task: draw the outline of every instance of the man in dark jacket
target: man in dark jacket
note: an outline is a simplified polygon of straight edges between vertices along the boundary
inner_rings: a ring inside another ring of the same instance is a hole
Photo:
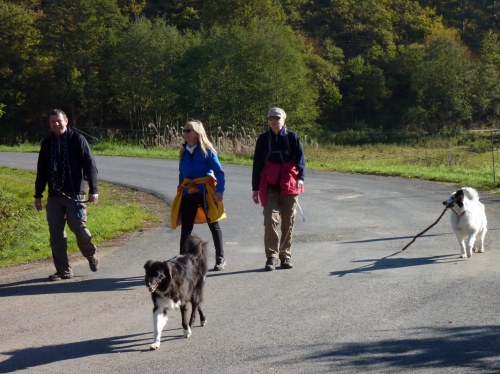
[[[252,184],[252,197],[256,205],[260,202],[264,209],[264,245],[267,259],[265,269],[270,271],[275,269],[280,258],[281,268],[292,269],[291,253],[292,234],[299,194],[303,192],[305,172],[305,161],[300,140],[295,132],[288,130],[285,126],[286,114],[282,108],[272,107],[268,112],[269,130],[258,137],[256,144],[253,161]],[[278,231],[278,226],[281,222],[281,235]]]
[[[69,261],[67,251],[67,236],[65,230],[66,223],[77,238],[77,244],[82,254],[87,258],[91,270],[95,272],[98,268],[98,262],[96,254],[96,247],[92,241],[92,236],[86,225],[85,187],[84,183],[87,179],[89,186],[89,201],[94,203],[98,202],[98,185],[96,164],[88,143],[81,134],[68,128],[68,120],[66,115],[61,109],[53,109],[49,115],[51,134],[42,140],[37,166],[37,174],[35,184],[34,204],[37,211],[41,211],[43,193],[48,184],[48,195],[46,207],[46,215],[48,223],[50,236],[50,242],[56,273],[49,276],[49,281],[54,281],[73,278],[73,274]]]

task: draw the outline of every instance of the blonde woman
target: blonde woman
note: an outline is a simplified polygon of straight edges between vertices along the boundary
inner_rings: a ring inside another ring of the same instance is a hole
[[[184,143],[180,151],[179,174],[179,193],[181,197],[178,215],[182,226],[181,230],[180,251],[182,255],[185,241],[192,232],[195,223],[207,222],[213,238],[216,254],[215,271],[222,271],[226,265],[223,246],[222,232],[218,221],[226,217],[224,212],[222,203],[225,186],[224,172],[218,158],[216,150],[208,138],[202,123],[197,120],[189,120],[183,128],[183,135]],[[214,217],[213,211],[213,206],[218,206],[219,210]]]

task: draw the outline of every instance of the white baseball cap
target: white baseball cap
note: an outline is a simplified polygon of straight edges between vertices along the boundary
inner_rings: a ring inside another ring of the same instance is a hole
[[[279,117],[285,119],[286,119],[286,114],[284,110],[278,107],[273,107],[268,110],[268,118],[271,117]]]

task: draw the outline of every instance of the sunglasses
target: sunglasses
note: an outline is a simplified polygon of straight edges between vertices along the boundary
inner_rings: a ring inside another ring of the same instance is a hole
[[[267,118],[270,120],[280,120],[280,117],[276,116],[271,116]]]
[[[189,129],[183,129],[183,131],[182,129],[183,133],[189,133],[193,130]]]

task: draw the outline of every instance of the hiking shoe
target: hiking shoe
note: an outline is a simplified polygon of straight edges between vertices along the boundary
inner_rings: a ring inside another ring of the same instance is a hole
[[[270,271],[275,270],[275,269],[278,264],[278,259],[274,257],[268,257],[266,262],[265,269],[266,271]]]
[[[57,273],[50,275],[48,278],[49,281],[59,281],[64,279],[64,280],[73,278],[73,275],[70,273],[65,273],[59,274],[61,273]]]
[[[98,260],[96,256],[95,255],[87,258],[89,263],[90,270],[93,272],[97,272],[98,268]]]
[[[284,269],[289,269],[293,268],[293,265],[290,258],[285,258],[281,260],[281,268]]]
[[[222,257],[217,257],[216,259],[216,263],[213,270],[216,271],[221,271],[225,269],[226,265],[225,259]]]

